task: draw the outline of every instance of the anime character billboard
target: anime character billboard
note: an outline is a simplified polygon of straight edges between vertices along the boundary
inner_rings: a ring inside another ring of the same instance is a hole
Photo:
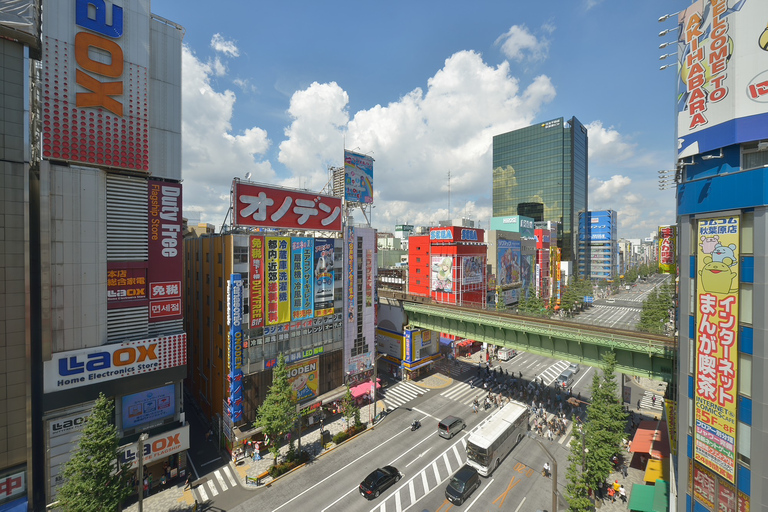
[[[433,256],[431,263],[431,291],[439,291],[447,293],[454,293],[453,259],[452,256]]]

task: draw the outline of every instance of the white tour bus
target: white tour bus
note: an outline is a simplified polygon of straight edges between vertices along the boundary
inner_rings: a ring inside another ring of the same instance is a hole
[[[529,422],[529,412],[527,406],[518,402],[512,401],[484,422],[470,434],[466,446],[468,458],[468,464],[473,467],[483,476],[488,476],[499,466],[501,462],[527,433]]]

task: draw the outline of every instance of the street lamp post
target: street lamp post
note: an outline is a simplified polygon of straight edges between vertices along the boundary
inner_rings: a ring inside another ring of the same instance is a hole
[[[137,454],[138,458],[138,471],[139,475],[138,496],[138,511],[143,512],[143,492],[144,494],[143,485],[144,478],[143,463],[143,459],[144,443],[148,438],[148,433],[143,433],[139,436]]]
[[[539,438],[535,436],[532,432],[527,432],[527,436],[537,442],[550,461],[552,466],[552,498],[551,496],[552,511],[557,512],[558,508],[557,501],[557,497],[558,493],[557,488],[557,462],[553,455],[549,451]]]

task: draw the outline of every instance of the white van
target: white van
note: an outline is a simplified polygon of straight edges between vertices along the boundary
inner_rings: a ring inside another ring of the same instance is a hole
[[[517,354],[516,350],[509,348],[505,348],[498,350],[497,355],[500,361],[507,361],[515,357]]]

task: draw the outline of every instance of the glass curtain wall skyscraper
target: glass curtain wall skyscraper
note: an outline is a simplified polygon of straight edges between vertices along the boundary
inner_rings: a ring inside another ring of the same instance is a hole
[[[575,262],[578,243],[578,214],[587,210],[588,192],[588,130],[573,116],[569,121],[561,118],[494,136],[493,141],[493,217],[521,215],[532,217],[536,221],[555,221],[561,223],[563,231],[557,242],[562,245],[562,260]]]

